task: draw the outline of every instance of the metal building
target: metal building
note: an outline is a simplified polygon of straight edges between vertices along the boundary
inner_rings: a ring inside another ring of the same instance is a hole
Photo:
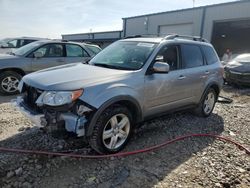
[[[82,42],[93,43],[98,45],[104,48],[105,47],[113,42],[122,38],[123,34],[123,32],[121,31],[110,31],[106,32],[96,32],[90,33],[74,34],[70,34],[62,35],[62,39],[66,40]]]
[[[236,53],[244,51],[250,51],[250,0],[244,0],[240,1],[236,1],[227,3],[205,6],[193,8],[171,11],[152,14],[123,18],[123,31],[96,33],[79,34],[71,35],[62,35],[62,39],[75,40],[80,40],[99,43],[107,41],[112,42],[120,38],[136,35],[153,35],[160,36],[172,33],[191,35],[201,36],[212,42],[216,49],[219,55],[223,54],[226,48],[229,48]],[[85,39],[85,35],[92,35],[95,37]],[[98,37],[99,34],[103,37]]]

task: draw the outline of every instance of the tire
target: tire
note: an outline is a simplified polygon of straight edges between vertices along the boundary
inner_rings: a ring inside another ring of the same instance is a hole
[[[131,114],[127,108],[122,106],[113,106],[108,108],[99,116],[99,117],[94,127],[94,129],[92,134],[88,139],[90,146],[96,151],[101,154],[109,154],[118,152],[123,149],[129,140],[131,136],[132,131],[133,123],[132,115]],[[119,123],[121,124],[119,130]],[[103,133],[106,132],[106,134]],[[120,123],[123,122],[122,124]]]
[[[19,93],[19,92],[17,88],[19,82],[22,78],[23,77],[19,74],[13,71],[7,71],[0,73],[0,95],[14,95]]]
[[[205,93],[203,96],[203,97],[200,103],[197,108],[196,108],[194,112],[195,112],[195,114],[201,117],[206,117],[210,116],[210,115],[213,111],[214,107],[218,97],[218,95],[213,88],[209,88]],[[210,98],[210,102],[209,100]]]

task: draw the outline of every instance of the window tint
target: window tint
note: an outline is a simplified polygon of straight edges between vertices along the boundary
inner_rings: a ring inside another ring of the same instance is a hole
[[[83,48],[77,45],[70,44],[66,44],[66,49],[67,57],[86,57],[88,56],[84,49]]]
[[[25,45],[26,45],[32,42],[37,41],[35,40],[24,40],[24,42],[22,46]]]
[[[188,45],[184,44],[183,46],[182,44],[182,56],[184,64],[183,63],[183,68],[191,68],[201,66],[203,65],[203,57],[201,51],[199,47],[195,45]]]
[[[202,46],[202,49],[204,53],[206,60],[207,64],[209,65],[217,62],[218,60],[217,55],[212,47],[206,46]]]
[[[166,46],[164,47],[163,47],[157,55],[155,59],[155,61],[159,61],[168,63],[170,67],[170,70],[176,70],[178,67],[178,48],[175,46]]]
[[[38,49],[37,51],[42,53],[43,55],[43,57],[63,57],[63,46],[59,44],[49,44],[45,45]]]

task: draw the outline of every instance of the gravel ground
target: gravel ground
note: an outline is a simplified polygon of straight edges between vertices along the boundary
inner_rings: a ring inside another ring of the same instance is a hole
[[[233,145],[209,138],[192,138],[168,146],[158,151],[122,158],[111,158],[103,160],[83,160],[61,157],[51,157],[31,155],[18,155],[14,154],[0,153],[0,187],[68,187],[72,188],[83,187],[98,187],[102,188],[125,187],[227,187],[250,187],[250,157]],[[217,103],[214,113],[208,118],[200,118],[195,116],[188,112],[184,112],[165,116],[145,123],[141,128],[137,129],[135,134],[129,143],[125,150],[129,151],[153,145],[183,135],[193,133],[211,133],[226,136],[248,147],[250,146],[250,89],[236,89],[229,87],[225,87],[222,94],[224,96],[230,97],[235,101],[230,104],[225,104]],[[0,97],[0,147],[35,149],[51,151],[61,151],[71,149],[78,153],[85,154],[93,154],[94,152],[80,139],[69,139],[65,140],[52,138],[35,127],[17,111],[12,108],[8,102],[11,97]]]

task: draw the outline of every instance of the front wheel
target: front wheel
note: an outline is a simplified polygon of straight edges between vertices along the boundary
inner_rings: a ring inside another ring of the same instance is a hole
[[[211,114],[213,110],[218,97],[214,89],[212,88],[211,88],[207,90],[202,99],[199,105],[195,110],[195,113],[199,116],[203,117],[207,117]]]
[[[15,72],[11,71],[5,71],[7,72],[0,73],[0,94],[3,95],[11,95],[18,94],[18,86],[20,79],[21,81],[22,76],[19,74]]]
[[[107,109],[102,113],[98,119],[93,132],[89,139],[89,142],[92,148],[97,151],[97,152],[102,154],[115,153],[123,149],[127,143],[131,135],[132,125],[133,122],[131,113],[129,111],[126,107],[120,106],[114,106]]]

